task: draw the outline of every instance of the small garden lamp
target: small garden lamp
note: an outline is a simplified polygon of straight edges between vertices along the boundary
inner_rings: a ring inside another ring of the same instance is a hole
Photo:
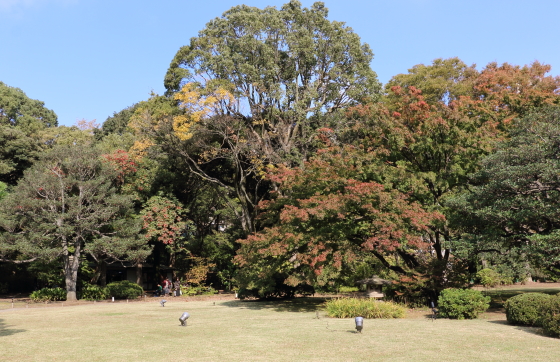
[[[190,314],[188,312],[184,312],[180,318],[179,319],[181,323],[181,326],[187,326],[187,319],[189,318]]]
[[[356,329],[360,334],[363,328],[363,317],[359,317],[361,316],[355,318]]]

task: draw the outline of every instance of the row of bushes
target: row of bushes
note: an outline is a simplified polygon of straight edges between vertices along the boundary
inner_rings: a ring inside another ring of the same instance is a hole
[[[554,296],[542,293],[523,293],[508,299],[505,304],[506,316],[509,323],[517,325],[521,325],[542,327],[545,334],[556,337],[560,337],[560,293]]]
[[[105,287],[94,285],[85,285],[82,290],[78,294],[78,298],[86,300],[103,300],[112,297],[116,299],[134,299],[143,295],[143,289],[138,285],[129,281],[112,282]],[[31,300],[38,302],[66,300],[67,293],[65,289],[59,288],[44,288],[33,292],[30,296]]]
[[[406,307],[392,302],[382,302],[370,299],[343,298],[327,301],[325,305],[327,313],[330,317],[341,318],[349,318],[359,316],[366,318],[404,318],[406,311]],[[475,318],[481,313],[488,309],[490,301],[490,297],[484,295],[479,291],[468,289],[447,289],[441,292],[438,301],[438,307],[440,316],[447,318],[458,319],[470,319]]]

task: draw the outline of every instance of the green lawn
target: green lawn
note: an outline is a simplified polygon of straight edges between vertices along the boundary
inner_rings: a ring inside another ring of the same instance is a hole
[[[101,303],[72,306],[53,305],[46,307],[0,309],[0,360],[5,361],[281,361],[557,361],[560,352],[560,340],[541,335],[538,329],[509,326],[500,315],[487,316],[483,319],[461,321],[440,319],[432,323],[423,313],[416,313],[416,318],[384,320],[365,320],[363,334],[355,333],[353,319],[327,319],[321,309],[317,320],[315,311],[321,306],[308,300],[292,302],[262,302],[220,301],[205,301],[187,302],[183,299],[168,298],[167,306],[161,307],[156,299],[149,302],[120,303]],[[178,319],[185,310],[191,314],[187,327],[181,327]]]

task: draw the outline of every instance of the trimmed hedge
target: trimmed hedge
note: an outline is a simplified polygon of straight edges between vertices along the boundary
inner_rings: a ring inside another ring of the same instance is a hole
[[[460,289],[450,288],[442,291],[438,299],[438,306],[439,314],[443,317],[454,319],[472,319],[477,318],[479,314],[487,310],[491,299],[489,296],[483,296],[480,291],[469,289]]]
[[[537,326],[542,326],[542,317],[543,309],[552,296],[542,293],[523,293],[510,298],[504,304],[507,319],[509,323],[518,325]]]
[[[108,297],[113,297],[117,299],[134,299],[142,296],[144,292],[142,287],[141,287],[135,283],[126,280],[124,281],[114,282],[107,285],[106,289]]]
[[[328,300],[325,304],[328,316],[336,318],[350,318],[359,316],[370,319],[379,318],[384,318],[388,319],[393,318],[404,318],[406,313],[406,308],[392,302],[384,302],[371,299],[345,298]]]
[[[58,288],[45,288],[35,291],[30,294],[30,299],[35,302],[56,301],[61,301],[66,300],[67,295],[67,291],[65,289],[57,287]]]
[[[542,327],[544,333],[550,336],[556,337],[560,337],[560,296],[553,296],[544,303],[545,304],[542,309]]]

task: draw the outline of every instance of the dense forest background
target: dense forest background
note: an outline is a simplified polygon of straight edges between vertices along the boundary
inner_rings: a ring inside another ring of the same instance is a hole
[[[417,65],[383,85],[370,67],[373,51],[345,24],[327,20],[328,11],[321,2],[304,9],[298,1],[290,1],[280,9],[237,6],[210,22],[172,60],[163,80],[167,91],[116,112],[101,125],[84,120],[72,127],[58,126],[56,114],[40,101],[29,99],[21,89],[0,83],[0,293],[63,284],[72,300],[83,286],[107,283],[107,266],[118,263],[139,269],[151,265],[156,279],[170,269],[185,285],[238,291],[242,296],[273,297],[334,290],[375,274],[393,281],[389,293],[396,298],[431,298],[445,288],[467,286],[484,269],[494,271],[505,284],[532,278],[559,279],[560,123],[560,77],[549,76],[550,66],[536,62],[524,66],[491,63],[479,69],[454,57]]]

